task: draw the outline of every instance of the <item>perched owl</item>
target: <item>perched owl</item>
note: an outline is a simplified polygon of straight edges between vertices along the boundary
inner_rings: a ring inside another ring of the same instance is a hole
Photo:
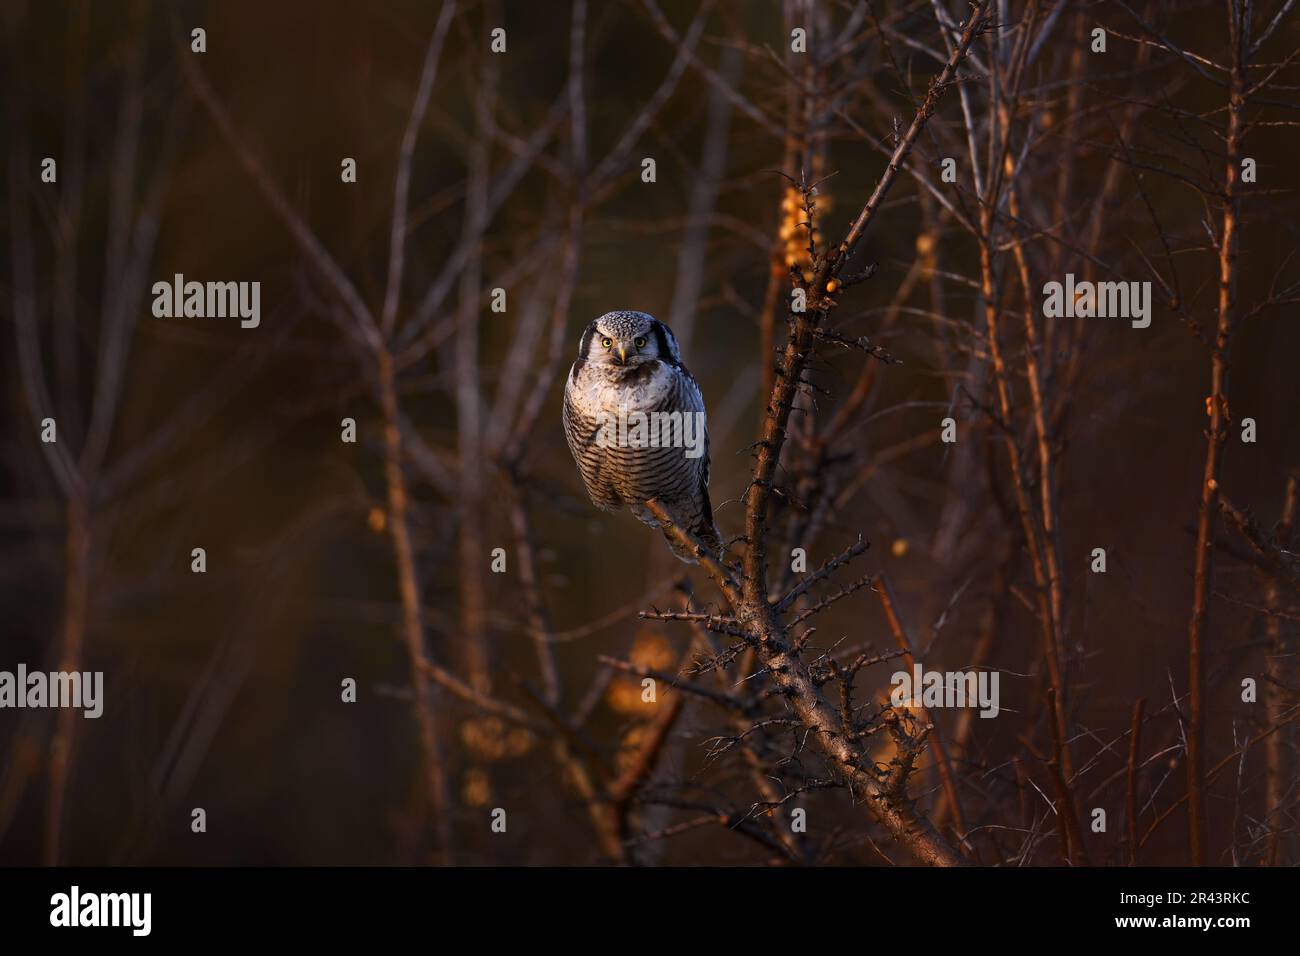
[[[705,411],[701,390],[682,362],[678,344],[670,329],[647,313],[615,310],[593,321],[582,334],[578,357],[570,370],[564,394],[563,421],[567,441],[592,502],[602,510],[615,511],[625,507],[642,522],[658,528],[659,524],[644,502],[657,498],[678,525],[692,532],[716,557],[722,554],[721,540],[715,526],[708,492],[709,462]],[[695,564],[695,556],[668,537],[671,548],[682,561]]]

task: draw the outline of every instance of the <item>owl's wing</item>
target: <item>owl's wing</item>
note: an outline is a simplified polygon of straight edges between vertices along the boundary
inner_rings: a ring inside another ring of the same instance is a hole
[[[576,432],[574,420],[575,412],[572,399],[572,394],[574,387],[574,376],[576,369],[576,365],[570,371],[563,394],[562,403],[562,420],[565,437],[571,453],[577,460],[578,454],[578,448],[576,442]]]
[[[682,411],[700,413],[704,426],[704,447],[700,462],[702,473],[702,486],[706,489],[709,482],[710,463],[707,415],[701,390],[697,382],[685,366],[680,364],[674,367],[675,373],[681,380]]]
[[[695,491],[696,515],[689,528],[705,545],[717,554],[722,551],[722,544],[714,520],[708,488],[710,477],[710,453],[706,411],[702,394],[697,382],[684,365],[677,365],[676,372],[681,378],[682,407],[684,411],[699,413],[704,426],[703,452],[698,461],[698,484]],[[694,558],[682,558],[689,561]]]

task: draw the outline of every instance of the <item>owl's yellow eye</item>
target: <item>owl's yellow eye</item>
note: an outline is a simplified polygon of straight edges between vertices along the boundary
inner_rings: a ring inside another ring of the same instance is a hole
[[[634,339],[634,344],[638,349],[646,347],[647,341],[644,337],[638,337]]]
[[[607,337],[602,339],[602,344],[605,349],[608,349],[612,347],[612,339]]]

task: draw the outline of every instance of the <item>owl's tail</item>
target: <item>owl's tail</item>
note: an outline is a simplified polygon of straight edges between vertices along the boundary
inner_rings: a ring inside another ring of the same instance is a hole
[[[678,523],[691,533],[704,547],[711,557],[723,560],[723,546],[721,537],[713,519],[711,506],[706,490],[703,495],[701,512],[690,521]],[[692,549],[680,543],[668,527],[660,525],[661,529],[675,556],[684,563],[697,564],[698,558]]]
[[[701,543],[711,556],[720,560],[722,556],[722,545],[720,535],[715,527],[710,523],[706,525],[700,525],[690,529],[693,534]],[[671,549],[676,557],[685,563],[698,564],[698,559],[693,551],[680,543],[668,530],[664,529],[665,537]]]

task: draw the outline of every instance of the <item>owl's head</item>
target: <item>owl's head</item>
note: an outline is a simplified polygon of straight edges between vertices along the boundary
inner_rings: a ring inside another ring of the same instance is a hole
[[[605,314],[593,321],[584,332],[580,345],[579,358],[589,363],[629,368],[658,360],[674,366],[681,366],[681,357],[675,337],[666,325],[646,313],[634,311],[614,311]]]

